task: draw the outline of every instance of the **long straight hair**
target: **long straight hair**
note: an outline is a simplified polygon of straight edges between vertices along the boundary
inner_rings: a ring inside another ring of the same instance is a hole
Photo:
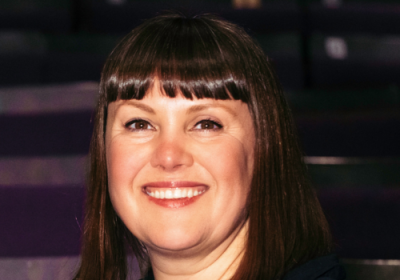
[[[120,99],[142,99],[157,78],[164,93],[173,99],[180,92],[188,99],[196,98],[231,99],[240,100],[247,104],[253,121],[256,139],[253,177],[247,204],[249,227],[244,257],[233,279],[266,280],[279,279],[296,266],[316,257],[329,253],[331,249],[331,238],[328,225],[315,194],[309,183],[293,125],[292,118],[279,83],[270,63],[257,43],[241,28],[231,23],[209,15],[205,15],[188,18],[177,14],[160,15],[147,21],[123,38],[107,59],[101,77],[99,100],[97,106],[90,152],[91,160],[91,171],[87,192],[86,213],[82,241],[82,262],[75,279],[127,279],[127,248],[135,254],[143,273],[149,265],[145,247],[128,231],[113,209],[108,191],[105,145],[105,131],[108,104]]]

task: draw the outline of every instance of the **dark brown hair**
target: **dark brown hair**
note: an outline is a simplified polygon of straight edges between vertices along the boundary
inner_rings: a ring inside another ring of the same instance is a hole
[[[116,47],[108,58],[103,69],[91,148],[91,172],[87,193],[86,214],[84,224],[81,268],[77,274],[76,279],[125,279],[127,275],[126,247],[132,250],[143,269],[147,266],[147,257],[145,248],[126,228],[113,210],[108,192],[105,147],[105,128],[108,104],[119,99],[142,99],[157,77],[166,96],[174,97],[179,91],[187,98],[237,99],[247,103],[254,124],[256,139],[253,179],[248,201],[249,231],[245,255],[233,279],[278,279],[294,267],[316,257],[330,253],[331,239],[327,223],[315,194],[308,181],[305,168],[294,130],[291,115],[279,84],[270,64],[261,49],[244,30],[233,24],[209,15],[188,18],[177,14],[169,14],[150,19],[127,35]]]

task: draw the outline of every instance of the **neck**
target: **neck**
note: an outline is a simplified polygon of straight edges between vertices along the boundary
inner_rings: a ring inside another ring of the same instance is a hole
[[[231,279],[239,266],[244,254],[248,228],[248,221],[235,231],[226,239],[211,250],[201,250],[191,254],[178,252],[169,254],[159,253],[149,249],[149,254],[154,275],[156,280],[188,280],[207,279],[224,280]]]

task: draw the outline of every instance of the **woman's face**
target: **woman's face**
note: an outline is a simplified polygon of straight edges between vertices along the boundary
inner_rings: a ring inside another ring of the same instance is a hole
[[[117,213],[129,230],[151,250],[158,250],[164,252],[198,252],[211,250],[230,238],[245,221],[245,207],[252,177],[255,136],[251,117],[247,105],[241,101],[231,100],[197,99],[189,100],[180,95],[175,98],[171,98],[162,94],[158,83],[155,83],[143,100],[120,100],[109,104],[106,134],[106,148],[109,190],[112,203]]]

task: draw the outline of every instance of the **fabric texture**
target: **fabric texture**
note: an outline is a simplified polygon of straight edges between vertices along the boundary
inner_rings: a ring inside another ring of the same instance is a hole
[[[344,269],[342,265],[340,264],[336,255],[332,254],[318,258],[317,258],[295,268],[285,275],[282,280],[343,280],[347,277]],[[154,280],[154,277],[151,271],[150,271],[149,275],[141,280]]]
[[[321,257],[312,260],[291,270],[282,280],[343,280],[346,278],[346,274],[344,268],[339,262],[337,256],[333,254]]]

